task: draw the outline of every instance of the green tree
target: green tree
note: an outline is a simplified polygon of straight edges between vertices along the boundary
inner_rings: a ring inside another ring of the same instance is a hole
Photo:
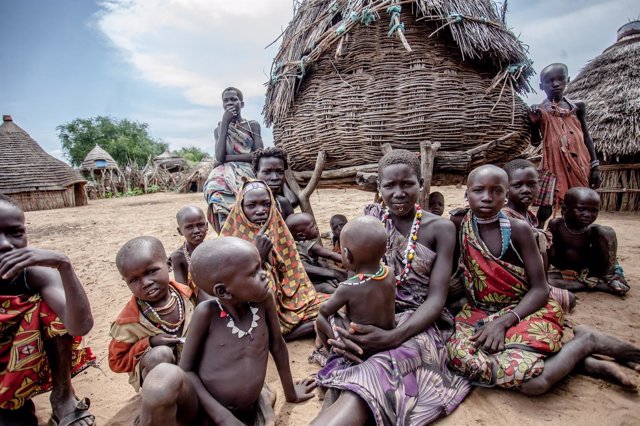
[[[168,145],[151,137],[146,123],[140,123],[124,119],[120,120],[104,116],[99,116],[86,119],[78,118],[68,123],[62,124],[56,128],[65,156],[73,166],[79,166],[89,152],[97,144],[110,154],[119,165],[123,166],[134,160],[140,165],[145,165],[149,158],[155,157],[167,149]]]
[[[189,162],[194,164],[199,162],[205,158],[211,158],[209,154],[197,147],[193,146],[187,146],[189,147],[184,147],[174,152],[176,154],[184,158]]]

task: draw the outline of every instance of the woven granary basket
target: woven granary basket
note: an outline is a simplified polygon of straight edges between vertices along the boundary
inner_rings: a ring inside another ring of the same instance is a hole
[[[381,19],[369,26],[359,25],[344,36],[340,57],[335,55],[335,49],[330,49],[308,68],[295,94],[294,101],[285,113],[274,119],[273,130],[275,143],[288,151],[294,171],[308,171],[313,169],[318,150],[323,149],[327,155],[325,170],[376,163],[381,156],[381,145],[388,142],[395,148],[404,148],[417,152],[421,141],[441,142],[440,152],[465,151],[515,132],[513,136],[487,151],[477,164],[464,164],[459,167],[446,167],[452,157],[436,156],[435,171],[466,173],[468,166],[485,163],[502,163],[519,154],[528,144],[529,135],[524,102],[507,86],[499,85],[486,93],[500,69],[462,56],[449,31],[440,31],[429,37],[438,27],[437,22],[417,19],[410,8],[404,8],[400,17],[406,28],[404,34],[413,52],[408,52],[396,37],[388,37],[388,21]]]

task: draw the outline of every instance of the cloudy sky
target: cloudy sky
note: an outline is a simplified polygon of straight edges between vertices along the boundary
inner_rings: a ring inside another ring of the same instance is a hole
[[[221,116],[220,91],[231,84],[241,88],[245,94],[246,107],[243,116],[260,120],[266,81],[278,45],[265,49],[281,32],[292,17],[292,0],[54,0],[0,0],[0,114],[8,114],[49,152],[62,159],[62,153],[55,128],[74,119],[105,115],[148,123],[153,136],[169,143],[172,150],[192,144],[213,153],[213,130]],[[616,30],[630,19],[640,18],[640,3],[636,0],[511,0],[509,4],[508,24],[528,46],[537,71],[550,62],[566,62],[573,76],[590,60],[615,41]],[[271,131],[264,129],[266,143],[272,140]],[[540,93],[529,97],[529,103],[539,100]]]

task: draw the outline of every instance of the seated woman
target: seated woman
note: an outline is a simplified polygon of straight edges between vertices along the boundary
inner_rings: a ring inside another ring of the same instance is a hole
[[[215,139],[215,167],[211,172],[204,186],[204,196],[209,206],[207,218],[218,234],[233,205],[244,178],[255,178],[251,165],[253,152],[263,147],[260,126],[257,121],[242,119],[241,110],[244,106],[242,91],[230,86],[222,92],[222,100],[224,112],[222,119],[214,133]]]
[[[631,381],[613,362],[600,360],[589,356],[594,353],[609,356],[621,363],[637,363],[640,359],[640,348],[612,337],[580,327],[574,329],[574,339],[562,346],[564,311],[550,296],[541,257],[530,225],[521,220],[508,218],[501,210],[504,206],[509,184],[507,173],[496,166],[486,165],[476,169],[468,175],[466,193],[470,207],[462,222],[461,235],[461,261],[466,289],[469,301],[456,316],[456,333],[447,343],[451,366],[477,384],[517,389],[529,395],[538,395],[545,392],[579,365],[584,367],[589,374],[603,375],[626,386],[632,385]]]
[[[335,327],[341,341],[329,340],[332,350],[345,358],[332,359],[317,375],[318,385],[342,391],[336,402],[322,410],[312,424],[323,425],[343,424],[360,425],[373,421],[377,424],[425,424],[450,413],[459,405],[471,388],[468,381],[448,370],[445,343],[454,330],[453,317],[444,309],[455,241],[455,227],[450,221],[421,210],[416,204],[423,181],[420,172],[420,163],[415,154],[405,150],[393,150],[381,159],[378,167],[379,189],[387,209],[375,204],[364,211],[382,220],[390,240],[383,260],[396,276],[396,327],[387,331],[374,326],[351,323],[349,330]],[[331,325],[319,317],[316,327],[330,336]],[[361,363],[346,369],[341,367],[350,362]]]
[[[276,305],[282,333],[287,341],[314,334],[313,321],[317,316],[320,304],[328,297],[316,292],[305,271],[297,251],[294,239],[277,209],[271,191],[263,181],[252,181],[244,184],[235,204],[219,235],[238,237],[254,243],[260,253],[264,267],[270,278],[270,286],[276,298]]]
[[[264,181],[269,187],[273,195],[276,202],[276,206],[282,217],[285,221],[294,211],[294,207],[291,202],[285,195],[285,173],[288,168],[288,163],[286,151],[277,147],[267,147],[269,148],[260,149],[254,152],[252,156],[252,166],[257,179]]]

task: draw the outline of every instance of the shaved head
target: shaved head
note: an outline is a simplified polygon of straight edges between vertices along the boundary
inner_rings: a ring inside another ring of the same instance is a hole
[[[303,231],[306,227],[315,222],[313,216],[308,213],[295,213],[288,216],[285,222],[291,233],[295,235],[297,233]]]
[[[183,220],[185,216],[190,215],[188,214],[200,215],[204,217],[204,212],[198,207],[194,205],[183,206],[176,214],[176,219],[179,225],[180,225]]]
[[[236,237],[220,237],[215,239],[203,242],[194,250],[191,259],[191,268],[192,278],[198,287],[207,282],[221,282],[245,263],[248,256],[259,255],[254,245],[247,241]]]
[[[591,188],[583,187],[575,187],[568,190],[565,195],[564,202],[565,204],[573,206],[579,201],[588,200],[596,200],[600,203],[600,198],[598,193]]]
[[[128,241],[121,247],[116,256],[116,266],[120,269],[124,261],[132,256],[141,255],[162,257],[166,260],[167,258],[165,249],[161,241],[155,237],[151,236],[141,236]]]
[[[340,236],[341,242],[341,246],[350,250],[356,264],[357,263],[365,263],[374,260],[380,260],[386,251],[387,243],[387,233],[385,228],[381,221],[372,216],[361,216],[355,218],[347,223],[342,230]]]
[[[467,186],[471,186],[472,183],[477,177],[490,175],[499,176],[501,181],[504,182],[505,188],[508,188],[509,184],[509,179],[506,171],[496,166],[488,164],[476,168],[469,173],[467,180]]]

